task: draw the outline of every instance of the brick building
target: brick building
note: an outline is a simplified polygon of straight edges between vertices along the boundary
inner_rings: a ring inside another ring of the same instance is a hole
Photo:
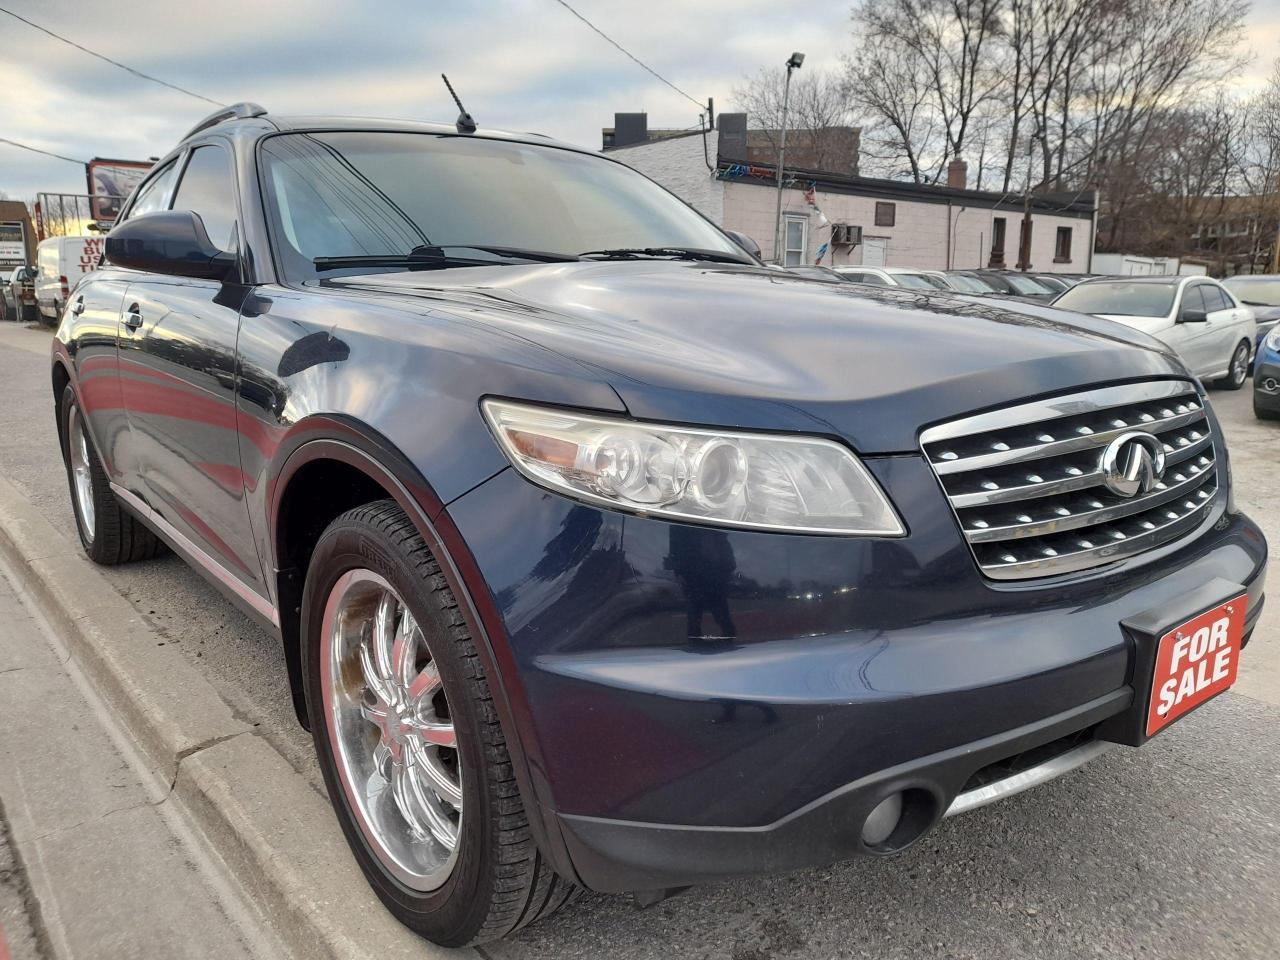
[[[980,267],[1021,267],[1024,203],[1032,221],[1027,270],[1078,273],[1089,271],[1095,230],[1095,201],[1092,192],[1030,197],[967,189],[965,163],[952,162],[947,185],[923,185],[806,168],[795,162],[789,142],[783,205],[784,231],[783,258],[775,257],[776,166],[754,149],[745,114],[721,114],[715,131],[666,131],[665,137],[623,137],[605,151],[667,187],[722,227],[747,234],[758,242],[766,260],[797,264],[914,266],[929,269],[970,269]],[[843,158],[835,165],[856,167]]]

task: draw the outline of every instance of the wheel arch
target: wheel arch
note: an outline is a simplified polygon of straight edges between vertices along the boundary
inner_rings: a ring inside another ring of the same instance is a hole
[[[64,447],[64,426],[61,414],[62,397],[66,387],[72,383],[72,376],[65,363],[59,358],[55,358],[52,364],[51,377],[54,405],[55,419],[60,447]]]
[[[295,710],[304,726],[308,725],[300,629],[300,607],[305,576],[305,562],[325,525],[349,508],[374,499],[391,498],[401,507],[432,550],[476,642],[507,740],[515,775],[527,802],[530,824],[539,847],[565,877],[576,875],[555,822],[544,816],[546,790],[540,789],[534,772],[541,767],[521,733],[532,728],[503,621],[475,559],[426,478],[396,447],[372,430],[348,420],[321,416],[298,422],[309,436],[289,454],[274,480],[268,498],[268,523],[281,635]],[[312,492],[324,486],[333,490],[335,483],[344,493],[317,512],[313,510]]]

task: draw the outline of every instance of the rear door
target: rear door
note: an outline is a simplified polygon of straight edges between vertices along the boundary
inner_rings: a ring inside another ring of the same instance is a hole
[[[1229,367],[1231,356],[1240,340],[1248,340],[1252,346],[1253,334],[1246,331],[1249,317],[1246,313],[1247,308],[1239,308],[1228,294],[1217,283],[1202,283],[1202,291],[1210,310],[1208,315],[1212,345],[1212,364],[1215,371],[1225,371]]]
[[[216,566],[212,573],[222,578],[228,573],[259,596],[266,593],[248,516],[238,446],[235,402],[237,341],[240,308],[250,288],[240,283],[136,273],[125,299],[120,354],[121,381],[133,439],[142,462],[142,495],[157,515],[179,535],[195,561]],[[193,211],[201,217],[209,237],[220,249],[234,251],[238,245],[238,194],[230,145],[218,138],[196,146],[187,154],[169,209]]]

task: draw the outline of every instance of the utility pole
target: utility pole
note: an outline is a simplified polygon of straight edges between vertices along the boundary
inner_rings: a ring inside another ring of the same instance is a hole
[[[785,153],[789,99],[789,88],[792,71],[801,67],[805,57],[804,53],[794,52],[786,63],[786,72],[784,86],[784,96],[777,168],[777,199],[775,221],[775,242],[774,259],[780,266],[785,266],[785,255],[783,241],[782,205],[783,193]]]

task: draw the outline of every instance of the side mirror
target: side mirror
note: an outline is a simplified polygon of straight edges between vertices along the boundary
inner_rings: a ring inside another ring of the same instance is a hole
[[[105,239],[105,261],[111,264],[145,272],[204,279],[225,280],[236,267],[236,255],[217,248],[210,240],[200,217],[192,211],[163,211],[143,215],[128,220],[112,229]]]
[[[730,230],[723,231],[736,243],[743,249],[759,260],[761,257],[761,249],[758,243],[751,237],[741,232]]]
[[[1184,308],[1177,322],[1186,323],[1198,323],[1207,322],[1207,316],[1206,311],[1202,309],[1189,307],[1190,308]]]

